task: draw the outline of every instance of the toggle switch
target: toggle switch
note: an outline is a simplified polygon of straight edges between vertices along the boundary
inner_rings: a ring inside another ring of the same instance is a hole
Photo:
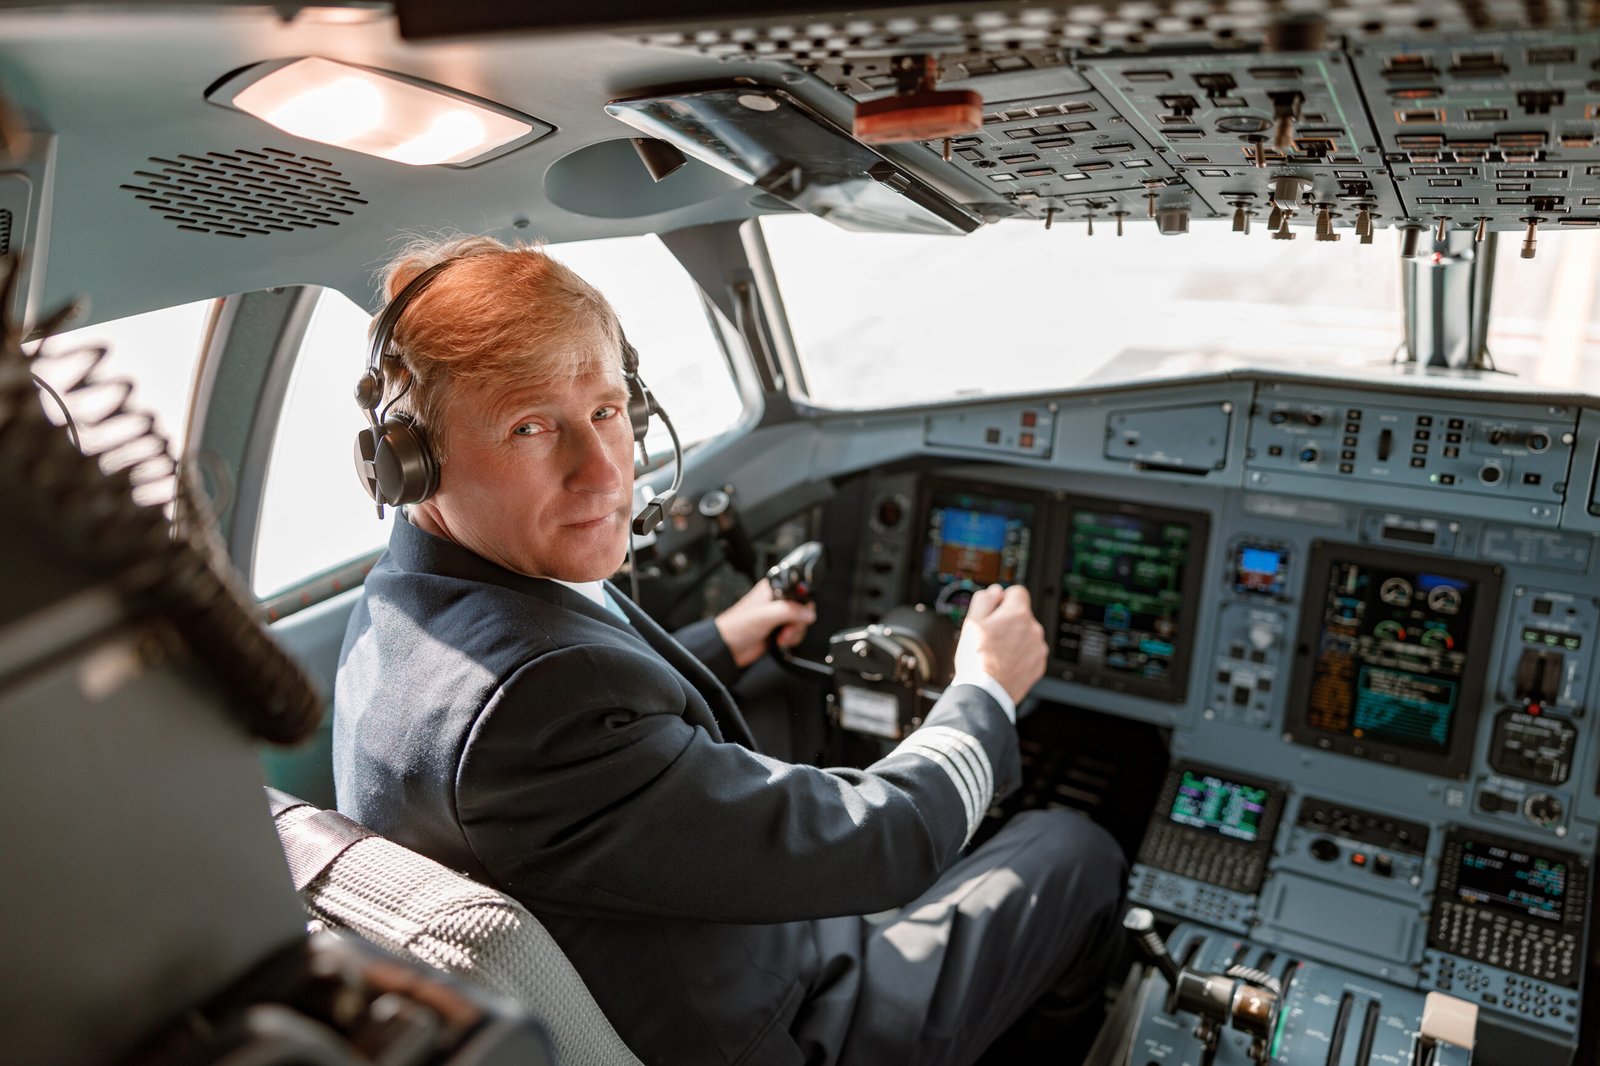
[[[1319,205],[1316,218],[1315,237],[1317,241],[1327,242],[1338,241],[1341,236],[1335,232],[1333,225],[1333,213],[1328,205]]]
[[[1521,219],[1527,226],[1524,239],[1521,246],[1520,257],[1526,259],[1531,259],[1536,256],[1537,246],[1537,225],[1546,220],[1538,216],[1528,216]]]
[[[1293,145],[1294,129],[1295,123],[1299,120],[1305,95],[1298,91],[1286,91],[1269,93],[1274,111],[1273,136],[1273,145],[1278,151],[1287,155]]]
[[[1246,210],[1250,206],[1247,201],[1240,200],[1230,201],[1230,206],[1235,208],[1232,220],[1232,232],[1249,235],[1250,222],[1253,212]]]

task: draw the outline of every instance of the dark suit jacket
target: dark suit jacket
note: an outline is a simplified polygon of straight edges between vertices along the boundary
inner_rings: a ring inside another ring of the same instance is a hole
[[[820,948],[815,919],[896,908],[927,888],[963,847],[970,821],[951,769],[905,745],[864,771],[786,764],[761,755],[725,686],[736,674],[730,655],[709,621],[688,628],[677,642],[621,596],[632,626],[563,585],[510,572],[397,518],[388,551],[373,569],[348,628],[336,685],[333,764],[339,809],[377,832],[515,896],[546,923],[624,1039],[647,1064],[802,1062],[790,1029],[807,998],[842,977],[837,948]],[[1001,793],[1020,775],[1014,729],[988,693],[965,684],[949,690],[925,724],[958,729],[981,744]]]

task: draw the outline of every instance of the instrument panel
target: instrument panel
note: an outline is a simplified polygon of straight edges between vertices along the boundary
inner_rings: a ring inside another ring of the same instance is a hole
[[[1173,386],[923,415],[917,459],[894,472],[866,475],[867,515],[853,559],[852,613],[867,618],[908,600],[950,612],[981,583],[1026,584],[1052,647],[1046,676],[1033,691],[1034,714],[1071,716],[1077,707],[1152,724],[1166,731],[1171,762],[1133,866],[1129,898],[1173,919],[1248,938],[1267,949],[1414,990],[1445,992],[1477,1004],[1490,1031],[1527,1043],[1531,1062],[1567,1063],[1577,1043],[1600,804],[1600,676],[1593,659],[1600,617],[1600,526],[1588,512],[1600,443],[1600,410],[1573,404],[1261,380]],[[1051,426],[1050,440],[1016,440],[1023,422]],[[1223,419],[1223,434],[1190,432]]]

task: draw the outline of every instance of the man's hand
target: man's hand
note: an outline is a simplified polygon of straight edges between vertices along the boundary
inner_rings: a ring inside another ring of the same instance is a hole
[[[1043,627],[1032,613],[1030,596],[1026,588],[1016,584],[1008,588],[992,585],[973,594],[956,652],[956,670],[959,675],[964,669],[980,669],[996,680],[1017,703],[1043,675],[1048,656]]]
[[[803,639],[808,626],[816,620],[816,607],[778,598],[767,581],[760,581],[736,603],[716,617],[715,624],[719,634],[732,653],[736,666],[745,667],[755,662],[767,649],[768,638],[774,630],[779,630],[777,641],[781,647],[793,647]]]

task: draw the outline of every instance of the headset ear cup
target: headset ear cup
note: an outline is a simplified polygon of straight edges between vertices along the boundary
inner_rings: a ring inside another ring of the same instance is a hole
[[[408,414],[400,413],[384,421],[382,438],[377,443],[373,466],[376,481],[384,502],[392,506],[401,506],[423,502],[437,490],[439,478],[439,466],[431,451],[424,429]]]
[[[633,439],[636,444],[643,442],[648,431],[649,421],[657,409],[653,395],[636,373],[631,373],[626,376],[628,388],[627,408],[632,430]]]
[[[381,497],[375,462],[378,446],[376,430],[370,427],[360,430],[354,443],[354,460],[357,474],[364,490],[374,502],[381,504],[385,501]]]

